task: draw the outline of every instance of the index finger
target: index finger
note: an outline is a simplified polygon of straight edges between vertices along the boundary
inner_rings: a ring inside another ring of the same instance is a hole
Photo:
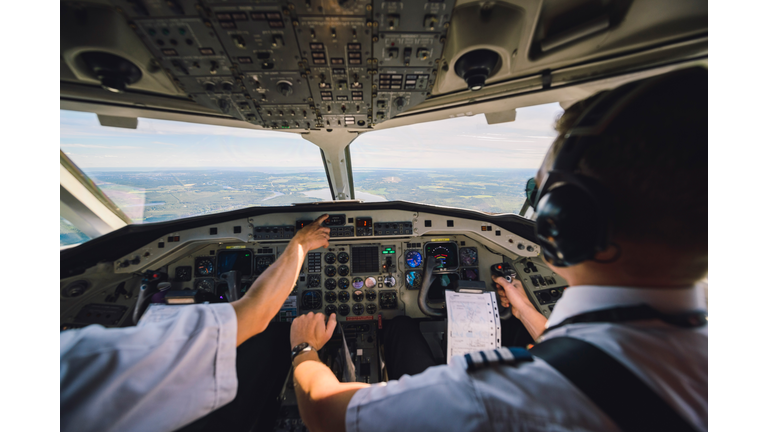
[[[504,284],[509,284],[505,277],[492,275],[492,280],[496,283],[501,285]]]
[[[318,225],[323,223],[329,216],[329,214],[324,214],[320,216],[314,221],[314,222],[318,224]]]
[[[332,313],[329,318],[328,321],[326,329],[326,336],[329,340],[332,336],[337,324],[336,318],[336,314]]]

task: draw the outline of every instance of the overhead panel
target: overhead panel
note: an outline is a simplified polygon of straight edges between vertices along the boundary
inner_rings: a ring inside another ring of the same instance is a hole
[[[404,112],[428,98],[436,76],[455,0],[425,0],[391,1],[372,0],[230,1],[206,0],[113,0],[113,3],[177,87],[198,104],[249,123],[273,129],[366,129]]]
[[[374,123],[382,122],[403,112],[417,105],[429,97],[435,80],[454,4],[453,0],[440,1],[430,0],[423,0],[400,2],[377,0],[374,3],[374,16],[376,33],[373,38],[374,64],[378,67],[374,76]]]

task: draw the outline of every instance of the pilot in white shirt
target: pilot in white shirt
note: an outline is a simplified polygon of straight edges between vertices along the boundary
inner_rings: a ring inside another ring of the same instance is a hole
[[[328,216],[324,215],[297,233],[277,260],[254,283],[242,298],[232,303],[177,306],[170,308],[168,316],[153,322],[141,322],[137,327],[107,328],[97,325],[60,332],[60,425],[62,431],[94,432],[115,431],[173,431],[205,416],[233,401],[240,392],[236,366],[237,357],[241,351],[236,349],[254,336],[264,332],[271,319],[276,315],[293,287],[308,251],[327,245],[331,230],[320,225]],[[265,365],[247,365],[249,369],[264,369],[264,375],[277,375],[267,356],[276,353],[262,352],[259,361]],[[234,430],[237,425],[248,431],[251,425],[227,422],[229,417],[215,426]],[[287,331],[282,337],[284,363],[288,363]],[[193,430],[209,430],[209,424],[201,424]],[[254,411],[254,407],[245,400],[246,409]]]
[[[570,284],[547,321],[530,302],[521,284],[494,277],[504,306],[508,306],[542,347],[564,336],[591,343],[632,373],[687,425],[685,429],[707,431],[708,332],[704,321],[694,328],[678,326],[653,318],[616,322],[574,322],[583,313],[643,304],[662,315],[688,314],[706,310],[704,291],[693,287],[707,273],[707,72],[702,69],[689,69],[598,94],[567,109],[557,124],[560,135],[548,153],[528,196],[537,210],[537,235],[550,267]],[[541,431],[619,431],[618,423],[569,380],[541,358],[513,349],[485,354],[484,360],[496,355],[500,361],[468,362],[472,355],[453,357],[449,363],[381,384],[340,383],[315,353],[327,342],[336,323],[332,315],[325,324],[323,315],[307,314],[292,322],[291,346],[309,346],[293,359],[295,386],[302,418],[311,431],[483,431],[488,430]],[[606,235],[602,246],[579,258],[591,243],[595,232]],[[655,416],[641,405],[631,408],[650,417]],[[566,242],[567,234],[584,242]]]

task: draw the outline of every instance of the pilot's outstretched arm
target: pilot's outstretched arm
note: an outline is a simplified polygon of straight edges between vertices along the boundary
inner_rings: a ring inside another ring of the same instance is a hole
[[[60,337],[60,426],[62,431],[173,431],[219,408],[233,400],[237,394],[236,346],[264,330],[273,316],[278,312],[294,285],[307,252],[315,248],[328,245],[329,229],[320,227],[325,215],[312,224],[299,231],[276,262],[261,275],[242,299],[228,304],[206,304],[174,307],[168,310],[172,315],[158,322],[144,323],[134,327],[108,329],[98,325],[61,332]]]
[[[310,431],[315,432],[327,431],[340,432],[345,431],[345,415],[349,402],[357,391],[371,385],[363,383],[340,383],[332,371],[320,361],[317,353],[331,337],[336,326],[336,315],[331,313],[326,326],[325,315],[310,312],[295,319],[292,324],[290,339],[293,347],[303,343],[308,343],[314,350],[307,351],[296,356],[293,362],[294,368],[294,384],[301,417]]]

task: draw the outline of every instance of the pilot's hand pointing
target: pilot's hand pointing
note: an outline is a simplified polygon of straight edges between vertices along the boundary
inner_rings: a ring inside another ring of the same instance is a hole
[[[321,224],[328,218],[328,214],[324,214],[314,221],[297,232],[294,238],[296,241],[305,246],[307,251],[322,247],[329,247],[330,228],[325,227]]]

